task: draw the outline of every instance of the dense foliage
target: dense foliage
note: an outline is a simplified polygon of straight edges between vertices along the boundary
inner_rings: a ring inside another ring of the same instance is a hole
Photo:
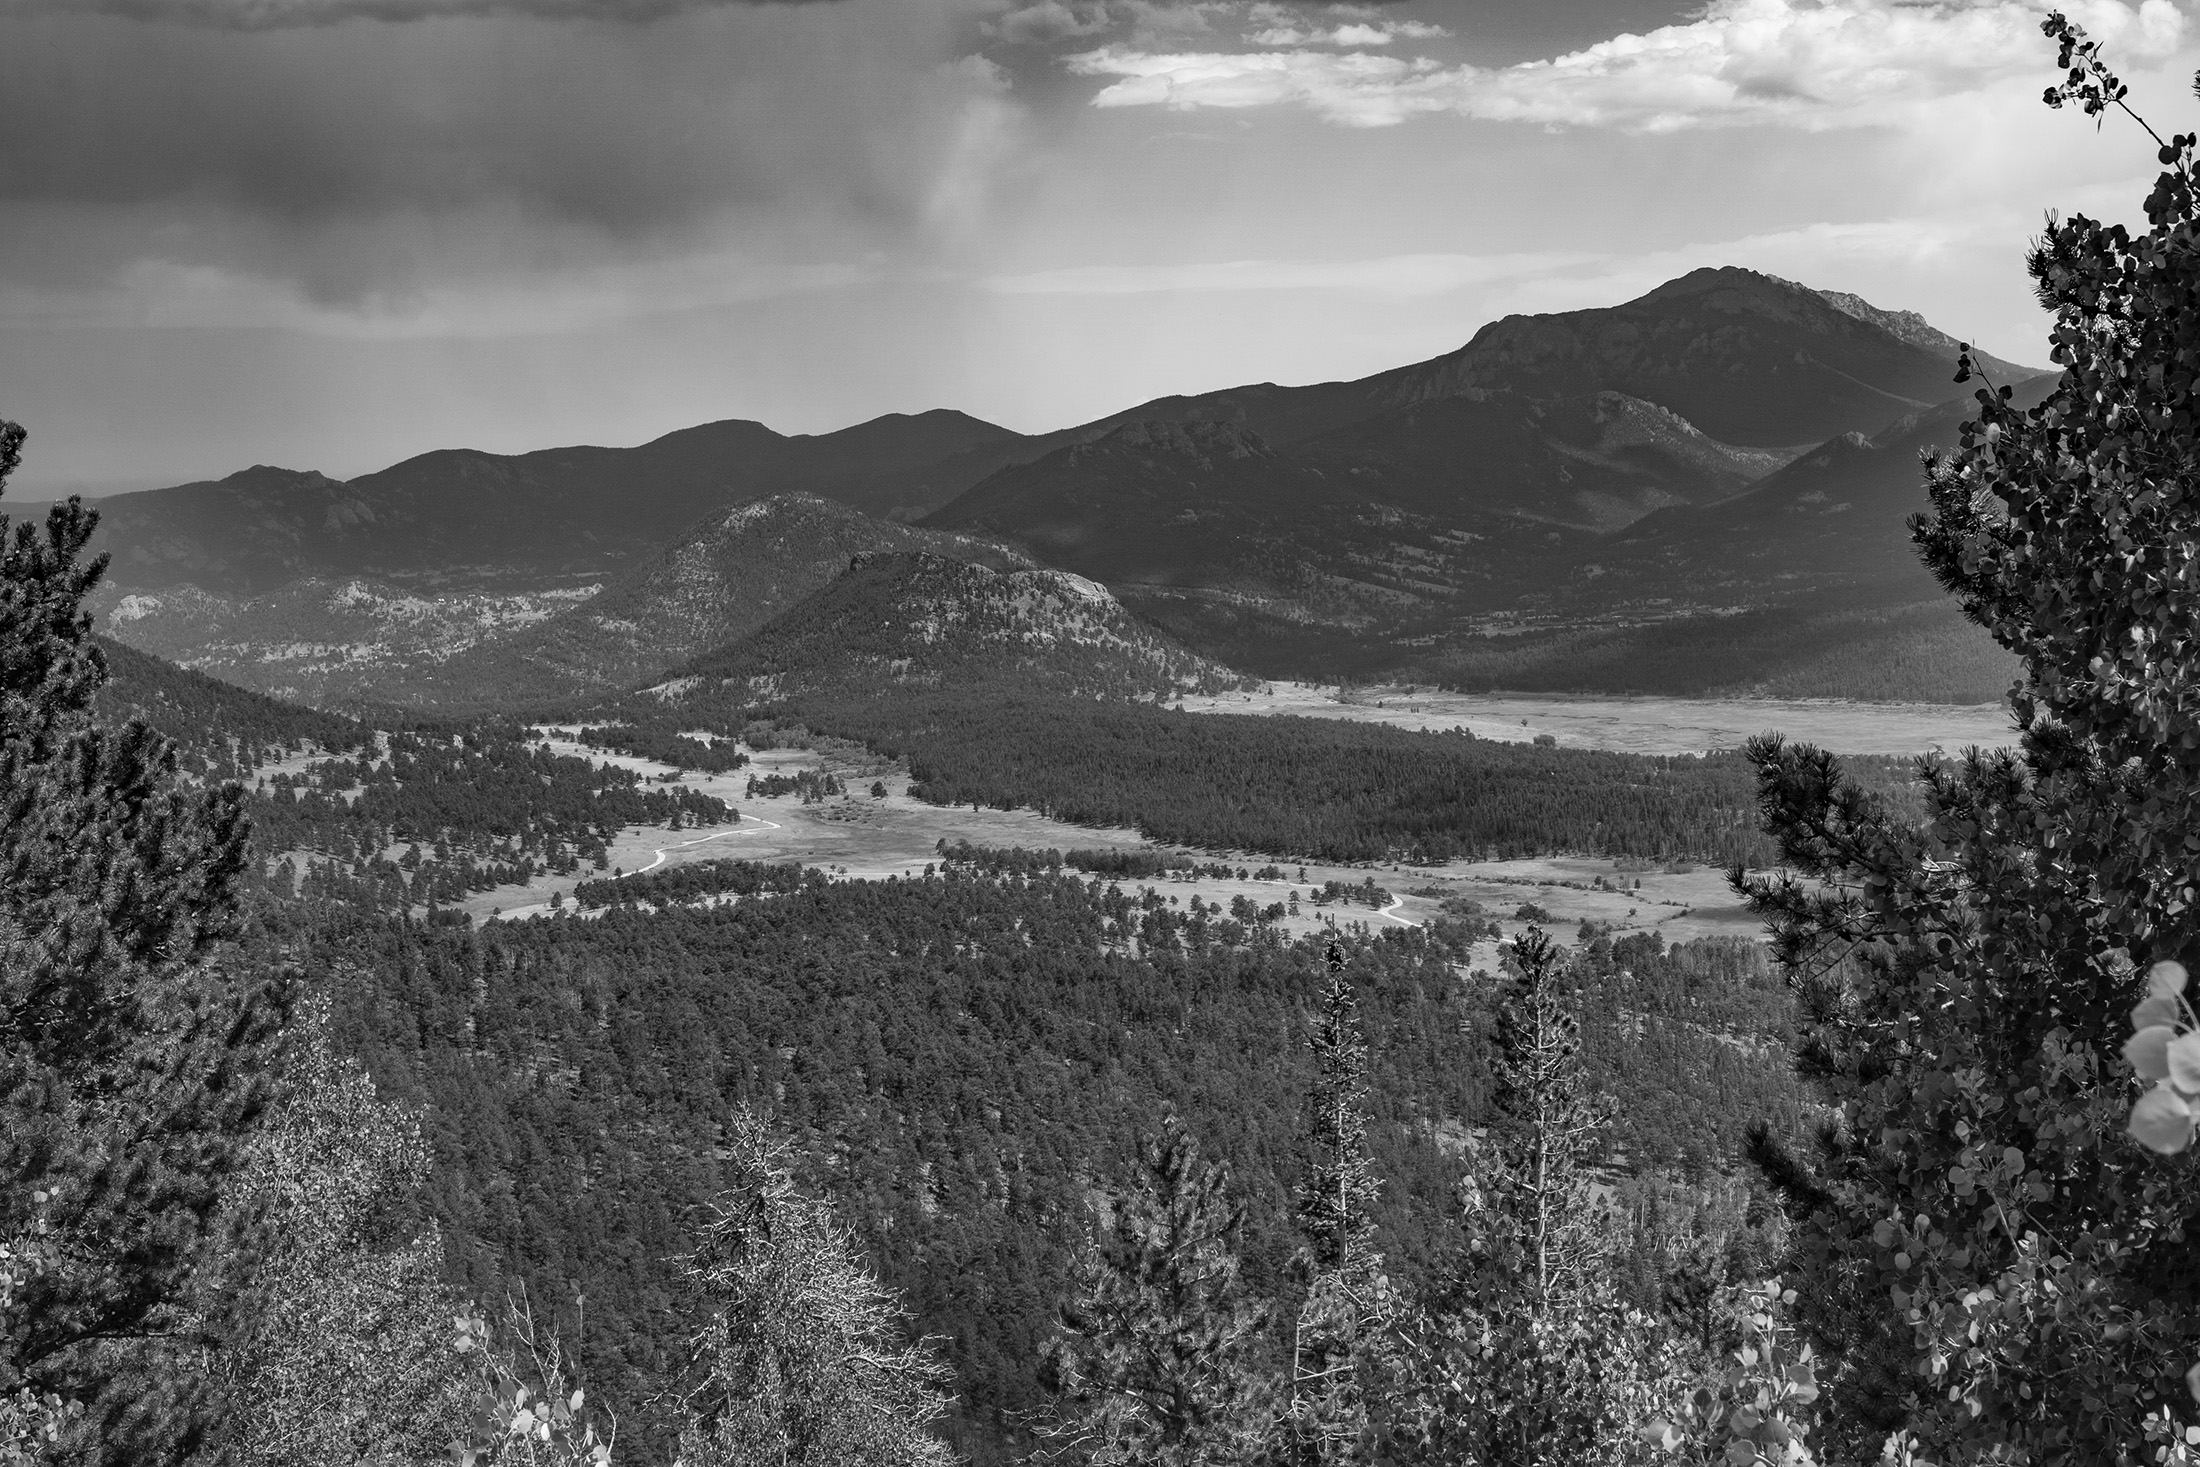
[[[1196,1142],[1172,1115],[1141,1150],[1127,1186],[1112,1201],[1112,1220],[1074,1256],[1068,1293],[1044,1358],[1049,1409],[1039,1425],[1036,1461],[1088,1467],[1135,1463],[1161,1467],[1227,1467],[1256,1460],[1265,1445],[1274,1408],[1264,1345],[1271,1314],[1242,1275],[1247,1208],[1232,1192],[1229,1166],[1203,1158]]]
[[[709,908],[491,926],[477,933],[352,918],[337,910],[304,939],[311,961],[347,965],[348,1032],[387,1086],[430,1103],[434,1205],[462,1283],[485,1298],[516,1274],[542,1299],[570,1298],[573,1281],[589,1281],[588,1374],[621,1405],[628,1441],[660,1440],[633,1409],[678,1361],[671,1258],[689,1246],[690,1208],[721,1189],[717,1139],[744,1105],[773,1115],[926,1332],[945,1336],[961,1388],[956,1439],[993,1461],[1008,1413],[1034,1405],[1032,1363],[1086,1189],[1170,1103],[1239,1162],[1254,1205],[1253,1277],[1273,1282],[1290,1250],[1288,1192],[1296,1177],[1300,1024],[1316,960],[1218,915],[1190,918],[1069,877],[1012,882],[939,875],[926,881],[806,883],[796,892]],[[1468,1007],[1445,955],[1412,933],[1369,944],[1354,964],[1371,1038],[1377,1156],[1390,1184],[1388,1251],[1409,1269],[1442,1249],[1442,1200],[1453,1172],[1428,1123],[1477,1112],[1481,1067]]]
[[[768,864],[731,860],[685,863],[654,871],[631,873],[621,878],[588,880],[578,883],[573,890],[574,903],[584,911],[618,904],[636,907],[693,904],[719,898],[789,893],[825,883],[824,874],[792,864]]]
[[[2123,1133],[2137,1081],[2119,1054],[2152,963],[2194,956],[2200,918],[2192,867],[2200,845],[2200,480],[2200,172],[2191,135],[2165,142],[2143,234],[2077,216],[2052,223],[2030,259],[2064,378],[2041,406],[2016,410],[2004,385],[1983,389],[1959,451],[1930,465],[1931,510],[1913,525],[1927,562],[1971,617],[2021,660],[2020,748],[1926,765],[1924,826],[1892,819],[1822,752],[1763,740],[1751,749],[1783,860],[1806,880],[1750,883],[1803,997],[1799,1056],[1841,1107],[1813,1156],[1763,1149],[1797,1216],[1802,1320],[1836,1362],[1834,1449],[1863,1456],[1890,1432],[1930,1461],[2171,1461],[2197,1417],[2183,1376],[2200,1346],[2200,1224],[2193,1158],[2152,1156]],[[2084,36],[2057,14],[2046,22],[2068,76],[2048,97],[2098,113],[2122,105],[2122,88]]]
[[[176,1460],[201,1445],[215,1405],[192,1356],[225,1325],[195,1309],[204,1276],[224,1266],[231,1234],[219,1211],[222,1188],[264,1097],[256,1059],[283,997],[207,961],[234,924],[232,886],[246,859],[241,799],[234,786],[192,793],[179,780],[174,745],[139,721],[104,727],[91,714],[106,669],[81,604],[105,566],[81,556],[96,519],[75,500],[53,507],[42,526],[0,524],[0,1244],[34,1239],[39,1264],[0,1288],[0,1400],[31,1413],[79,1460],[148,1463]],[[23,429],[0,421],[0,484],[17,465]]]
[[[1326,968],[1320,952],[1204,906],[1196,912],[1100,879],[1030,869],[987,876],[961,865],[915,881],[837,882],[790,868],[723,862],[627,878],[602,916],[461,929],[405,925],[336,906],[298,912],[287,942],[344,974],[345,1033],[394,1093],[424,1101],[436,1164],[430,1199],[462,1285],[482,1298],[521,1278],[539,1301],[588,1292],[587,1375],[622,1414],[622,1440],[644,1453],[670,1429],[636,1409],[678,1364],[684,1329],[671,1257],[692,1247],[692,1210],[727,1183],[718,1140],[749,1105],[788,1133],[800,1178],[830,1196],[921,1332],[941,1336],[959,1388],[951,1439],[985,1463],[1018,1438],[1011,1417],[1038,1404],[1034,1362],[1094,1179],[1123,1169],[1166,1105],[1211,1149],[1231,1155],[1248,1213],[1247,1278],[1267,1298],[1290,1295],[1294,1191],[1312,1161],[1303,1112],[1314,1069],[1305,1045]],[[1452,1245],[1453,1138],[1485,1114],[1487,1007],[1440,936],[1402,929],[1354,941],[1348,970],[1369,1049],[1369,1156],[1384,1189],[1375,1216],[1388,1269],[1403,1281],[1423,1279]],[[1665,1036],[1682,1036],[1690,1004],[1752,1047],[1737,1051],[1712,1033],[1664,1053],[1652,1043],[1595,1057],[1594,1082],[1625,1098],[1636,1155],[1716,1158],[1752,1117],[1789,1125],[1792,1101],[1771,1033],[1785,1020],[1764,994],[1727,992],[1754,970],[1727,947],[1656,948],[1626,946],[1621,980],[1608,943],[1586,950],[1582,968],[1631,992],[1663,993]],[[1715,1093],[1699,1068],[1721,1053],[1731,1060]],[[1688,1096],[1722,1094],[1715,1116],[1690,1107]]]
[[[714,773],[730,772],[748,764],[748,756],[739,750],[735,741],[727,739],[698,738],[662,721],[580,727],[577,741],[592,747],[652,760],[680,769]]]
[[[889,702],[798,705],[809,726],[864,740],[881,753],[907,758],[917,781],[911,792],[935,803],[1031,807],[1071,822],[1135,827],[1158,841],[1338,861],[1492,858],[1565,851],[1759,862],[1769,853],[1755,827],[1749,767],[1736,756],[1666,758],[1533,747],[1329,720],[1173,713],[1158,706],[1004,696],[994,698],[909,696]]]

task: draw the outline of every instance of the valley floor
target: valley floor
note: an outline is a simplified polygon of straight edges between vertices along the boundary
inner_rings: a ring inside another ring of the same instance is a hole
[[[942,841],[996,847],[1172,851],[1253,871],[1272,865],[1285,869],[1285,879],[1123,880],[1125,890],[1151,889],[1184,905],[1194,899],[1226,908],[1241,895],[1263,908],[1299,892],[1300,912],[1281,921],[1292,937],[1337,924],[1418,925],[1441,913],[1447,899],[1472,900],[1511,937],[1528,924],[1516,913],[1530,903],[1549,915],[1545,925],[1566,941],[1584,919],[1610,925],[1616,933],[1656,931],[1672,942],[1719,935],[1758,936],[1758,929],[1715,868],[1576,857],[1452,863],[1432,867],[1339,865],[1291,861],[1251,853],[1180,850],[1148,841],[1134,830],[1074,826],[1031,811],[940,807],[910,797],[908,772],[883,760],[798,749],[753,750],[749,768],[721,775],[681,774],[678,783],[736,806],[740,823],[670,832],[660,827],[627,827],[610,843],[610,863],[625,874],[721,858],[796,862],[851,880],[920,875]],[[549,916],[553,891],[567,901],[575,884],[609,874],[588,870],[477,894],[462,906],[476,920]],[[744,798],[748,779],[809,769],[834,772],[850,793],[807,805],[797,796]],[[1332,880],[1355,888],[1371,878],[1395,898],[1380,911],[1356,903],[1315,907],[1308,895]],[[659,780],[677,771],[647,759],[604,752],[554,736],[554,751],[627,767]],[[1475,965],[1496,968],[1494,944],[1476,950]],[[883,799],[868,793],[874,781],[886,785]]]
[[[1548,733],[1562,746],[1659,755],[1686,754],[1739,747],[1746,738],[1770,730],[1844,754],[1898,755],[2013,743],[2009,714],[2001,705],[1867,703],[1832,700],[1697,699],[1452,693],[1404,686],[1341,689],[1304,683],[1276,682],[1257,692],[1184,697],[1187,712],[1306,716],[1379,723],[1416,730],[1466,729],[1478,738],[1524,743]]]

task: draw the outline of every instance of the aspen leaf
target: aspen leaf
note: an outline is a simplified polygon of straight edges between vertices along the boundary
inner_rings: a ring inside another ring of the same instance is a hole
[[[2163,1154],[2173,1154],[2183,1151],[2191,1142],[2193,1130],[2193,1114],[2189,1105],[2169,1081],[2163,1081],[2150,1090],[2133,1108],[2127,1129],[2133,1138],[2150,1149]]]
[[[2187,971],[2181,963],[2172,960],[2155,963],[2149,972],[2149,996],[2176,996],[2184,991],[2187,981]]]
[[[2189,1096],[2200,1093],[2200,1030],[2183,1034],[2168,1044],[2166,1054],[2169,1078],[2183,1092]]]
[[[2125,1042],[2123,1049],[2124,1060],[2144,1079],[2157,1081],[2169,1078],[2170,1070],[2167,1054],[2170,1043],[2176,1036],[2174,1030],[2167,1025],[2155,1024],[2141,1029]]]
[[[2180,1016],[2177,1000],[2170,996],[2151,996],[2133,1009],[2131,1018],[2134,1030],[2156,1025],[2175,1026]]]

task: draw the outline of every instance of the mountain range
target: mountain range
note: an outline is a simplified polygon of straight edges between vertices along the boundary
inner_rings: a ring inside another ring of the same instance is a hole
[[[1055,434],[1023,435],[945,409],[794,438],[739,420],[688,428],[633,449],[573,447],[512,456],[441,450],[347,482],[263,466],[221,480],[103,500],[99,545],[113,555],[102,630],[197,668],[318,703],[535,706],[635,686],[795,612],[859,555],[915,553],[1011,575],[1042,564],[1091,581],[1195,655],[1264,675],[1408,675],[1471,684],[1669,692],[1745,691],[1844,638],[1876,646],[1867,663],[1926,667],[1922,689],[1873,687],[1880,695],[1994,696],[2007,662],[1954,616],[1910,551],[1903,520],[1922,505],[1916,451],[1952,442],[1970,394],[1953,380],[1957,344],[1920,318],[1746,270],[1699,270],[1616,307],[1493,321],[1454,353],[1353,381],[1290,387],[1265,383],[1150,402]],[[2052,378],[1983,356],[1986,377],[2041,394]],[[848,606],[882,604],[876,570],[863,590]],[[1761,655],[1732,655],[1742,634]]]

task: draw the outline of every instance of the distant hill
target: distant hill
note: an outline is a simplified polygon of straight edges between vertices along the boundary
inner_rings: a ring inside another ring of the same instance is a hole
[[[831,434],[784,436],[756,422],[733,420],[681,430],[636,448],[569,447],[509,456],[459,449],[431,452],[350,481],[261,466],[215,481],[106,498],[95,547],[113,553],[113,580],[123,591],[156,590],[184,585],[230,597],[259,596],[300,578],[379,578],[426,589],[526,586],[604,577],[647,555],[715,509],[775,492],[812,491],[878,513],[936,505],[997,465],[1021,435],[944,409],[915,416],[892,415]],[[950,458],[963,466],[943,479]]]
[[[925,552],[942,559],[1004,570],[1034,568],[1028,556],[980,538],[881,520],[811,494],[781,494],[715,512],[594,596],[531,625],[483,641],[448,660],[372,684],[374,695],[409,703],[453,707],[485,702],[510,707],[548,706],[625,690],[758,629],[835,580],[857,556],[891,552]]]
[[[1061,571],[1035,568],[1002,570],[927,553],[900,552],[859,555],[844,575],[753,634],[694,659],[648,695],[673,708],[707,709],[722,719],[725,709],[807,693],[871,696],[890,691],[1010,685],[1023,692],[1123,699],[1154,699],[1189,690],[1218,690],[1239,684],[1237,675],[1138,621],[1100,584]]]
[[[286,749],[299,749],[310,744],[329,751],[357,750],[372,738],[371,730],[348,718],[283,702],[209,677],[101,636],[95,641],[106,661],[110,678],[94,698],[95,715],[116,723],[136,716],[177,741],[219,773],[236,773]]]
[[[250,597],[210,594],[191,584],[131,594],[103,585],[91,601],[105,631],[144,650],[271,696],[318,706],[346,707],[439,667],[484,639],[530,625],[595,593],[596,585],[560,586],[540,591],[475,589],[434,594],[366,577],[305,577]]]

